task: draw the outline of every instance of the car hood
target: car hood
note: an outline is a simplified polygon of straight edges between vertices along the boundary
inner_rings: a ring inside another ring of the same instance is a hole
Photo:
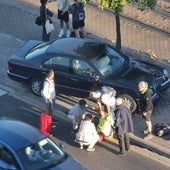
[[[159,78],[159,77],[163,76],[163,69],[160,67],[156,65],[149,63],[147,63],[143,61],[133,59],[131,60],[130,60],[128,64],[125,66],[123,71],[121,75],[121,79],[123,79],[127,82],[129,82],[133,81],[134,85],[135,84],[139,83],[139,81],[144,80],[148,82],[151,86],[154,84],[155,78]]]
[[[87,168],[86,168],[78,161],[74,159],[70,156],[68,155],[66,159],[60,164],[55,166],[55,167],[48,169],[51,170],[71,170],[69,169],[78,170],[87,170]]]

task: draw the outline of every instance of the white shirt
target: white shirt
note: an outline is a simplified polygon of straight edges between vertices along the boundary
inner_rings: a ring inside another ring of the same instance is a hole
[[[90,122],[92,121],[86,121],[88,120],[84,121],[85,120],[81,121],[80,127],[79,130],[76,135],[76,139],[79,141],[90,143],[94,143],[92,142],[97,141],[99,140],[99,136],[96,130],[94,123]]]
[[[56,95],[55,88],[55,84],[54,79],[51,79],[51,80],[47,78],[46,78],[43,85],[42,94],[45,100],[51,100],[55,99]]]

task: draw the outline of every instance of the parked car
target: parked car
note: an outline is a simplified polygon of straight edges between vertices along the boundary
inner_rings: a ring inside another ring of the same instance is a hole
[[[170,85],[170,79],[167,70],[156,65],[128,57],[115,50],[113,47],[108,44],[89,39],[84,39],[69,38],[65,39],[60,39],[50,42],[46,42],[31,40],[21,47],[8,61],[8,68],[7,75],[13,80],[23,82],[29,84],[31,91],[35,94],[40,94],[40,83],[44,78],[44,73],[46,73],[48,69],[52,69],[55,71],[56,85],[58,92],[69,92],[74,95],[88,96],[90,90],[96,78],[99,77],[102,85],[113,87],[117,92],[117,96],[122,96],[127,103],[128,102],[132,112],[140,110],[140,96],[136,85],[142,80],[148,82],[149,86],[152,90],[152,95],[153,101],[159,97],[161,92],[167,90]]]
[[[70,170],[70,167],[75,170],[84,170],[86,169],[83,165],[68,154],[62,151],[59,146],[55,144],[53,140],[43,134],[36,128],[26,123],[17,120],[5,119],[0,118],[0,123],[0,169],[17,170],[56,170],[60,169],[61,170]]]

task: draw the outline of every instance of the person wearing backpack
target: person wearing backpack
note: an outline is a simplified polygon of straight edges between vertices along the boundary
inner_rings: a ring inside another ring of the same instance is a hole
[[[86,37],[85,24],[85,15],[84,4],[78,0],[74,0],[74,3],[71,5],[70,5],[68,9],[69,13],[73,14],[72,15],[72,26],[74,30],[75,36],[77,38],[83,37],[84,38]],[[80,30],[82,34],[81,36],[80,34]]]

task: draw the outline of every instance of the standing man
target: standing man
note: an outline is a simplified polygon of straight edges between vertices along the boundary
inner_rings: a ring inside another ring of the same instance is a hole
[[[43,89],[42,89],[41,93],[44,99],[47,106],[47,110],[48,114],[50,114],[52,117],[53,120],[53,114],[55,106],[55,100],[56,96],[55,87],[54,72],[53,70],[49,70],[47,76],[44,81],[43,85]],[[55,123],[54,120],[53,123]],[[56,122],[57,124],[57,121]]]
[[[70,0],[48,0],[48,2],[51,2],[58,1],[58,18],[60,21],[60,30],[58,36],[60,39],[64,34],[64,22],[66,25],[66,30],[67,28],[66,36],[67,38],[70,37],[70,30],[69,15],[68,8],[70,5]]]
[[[72,26],[74,30],[75,34],[76,39],[77,38],[78,38],[82,37],[80,36],[80,31],[82,32],[82,36],[84,38],[86,37],[85,24],[85,16],[84,3],[79,1],[80,0],[74,0],[74,2],[71,6],[70,4],[68,11],[72,14]]]
[[[117,105],[116,114],[115,127],[115,131],[118,137],[119,146],[120,152],[117,154],[125,155],[125,150],[128,151],[130,150],[130,144],[129,133],[132,132],[133,132],[133,123],[131,114],[130,109],[123,105],[123,101],[122,98],[117,98],[116,101],[116,107]]]
[[[143,117],[145,121],[146,127],[145,131],[144,129],[143,132],[145,134],[147,135],[143,138],[146,140],[151,139],[153,137],[152,132],[152,126],[151,117],[153,110],[153,105],[151,96],[151,92],[149,88],[148,87],[148,83],[144,81],[141,81],[140,83],[139,81],[138,88],[142,96],[141,104],[142,114]]]

